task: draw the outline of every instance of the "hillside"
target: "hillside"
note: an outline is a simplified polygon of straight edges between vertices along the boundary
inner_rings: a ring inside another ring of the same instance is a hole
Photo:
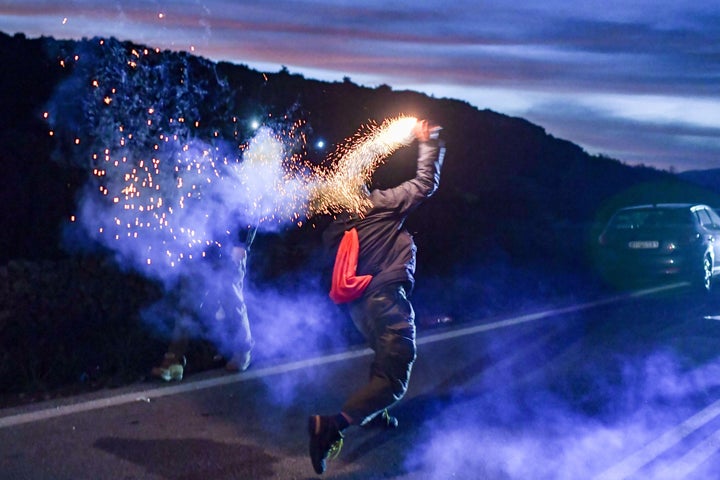
[[[426,232],[431,245],[442,245],[445,238],[470,235],[469,241],[501,235],[500,243],[514,255],[527,249],[513,250],[515,223],[541,231],[552,230],[560,224],[585,224],[603,216],[617,204],[638,201],[667,201],[678,198],[708,199],[709,193],[701,189],[686,189],[686,184],[671,174],[644,167],[631,167],[611,158],[589,155],[572,142],[551,136],[540,126],[495,112],[478,109],[460,100],[431,98],[415,92],[395,91],[384,85],[377,88],[362,87],[350,82],[328,83],[303,78],[284,69],[277,73],[261,73],[241,65],[217,64],[217,75],[228,80],[228,90],[235,98],[222,100],[225,111],[199,112],[208,128],[227,129],[230,116],[245,118],[301,118],[306,124],[307,134],[325,139],[329,144],[338,144],[366,123],[404,114],[428,117],[442,124],[448,148],[442,185],[437,198],[412,219],[417,229],[437,224],[435,215],[441,214],[445,228]],[[98,39],[72,42],[0,36],[0,49],[4,67],[0,81],[1,94],[2,160],[6,168],[3,192],[4,205],[14,204],[12,216],[2,218],[5,233],[2,237],[2,262],[12,258],[52,258],[58,255],[58,225],[74,212],[75,193],[88,174],[69,154],[71,135],[79,135],[85,120],[82,109],[69,94],[63,101],[76,112],[67,118],[74,124],[65,130],[66,140],[48,136],[49,127],[42,117],[62,82],[73,72],[60,62],[82,53],[81,63],[98,44]],[[167,51],[158,54],[157,63],[179,64],[197,62],[200,76],[209,62],[186,55]],[[413,172],[403,160],[390,163],[378,173],[391,183]],[[147,47],[119,43],[110,39],[102,49],[142,50]],[[310,145],[305,155],[319,159],[326,151],[313,151]],[[653,183],[668,184],[668,188],[640,188]],[[41,210],[42,217],[30,212]]]
[[[681,172],[678,176],[683,179],[711,191],[720,192],[720,169],[711,169],[707,170],[696,170]],[[718,204],[714,204],[715,208],[720,207]]]
[[[64,41],[0,35],[0,160],[3,166],[0,225],[0,263],[4,286],[0,327],[4,354],[0,380],[11,392],[29,388],[40,390],[94,376],[87,371],[133,377],[155,359],[147,356],[163,348],[162,333],[144,336],[143,312],[164,294],[155,279],[145,279],[126,264],[116,265],[112,251],[85,238],[69,220],[80,211],[78,201],[93,174],[92,154],[103,151],[104,132],[133,128],[154,134],[173,131],[180,117],[195,121],[194,137],[218,148],[245,142],[253,135],[248,120],[256,117],[278,129],[298,128],[296,138],[323,139],[332,146],[341,143],[363,125],[403,114],[430,118],[442,125],[447,151],[440,190],[407,221],[419,247],[418,317],[472,318],[517,302],[513,292],[532,291],[536,297],[561,293],[575,275],[592,277],[592,246],[597,226],[618,206],[638,202],[699,201],[720,206],[719,194],[670,174],[645,167],[631,167],[608,157],[590,155],[568,140],[552,137],[541,126],[452,99],[439,99],[385,85],[373,88],[356,85],[350,79],[333,83],[307,79],[283,69],[275,73],[261,73],[242,65],[210,62],[194,56],[105,39]],[[294,224],[261,233],[251,259],[252,286],[256,291],[318,289],[322,274],[318,238],[326,219],[315,218],[299,227]],[[413,173],[413,148],[399,150],[376,174],[381,184],[392,185]],[[320,149],[311,140],[300,146],[303,157],[322,165],[329,149]],[[39,351],[67,360],[62,366],[46,358],[28,361],[27,356]],[[265,298],[250,306],[259,317]],[[151,151],[153,139],[134,137]],[[131,353],[127,351],[129,339],[136,339]],[[148,110],[160,121],[147,121]],[[35,338],[38,331],[54,338]],[[109,80],[126,82],[117,88]]]

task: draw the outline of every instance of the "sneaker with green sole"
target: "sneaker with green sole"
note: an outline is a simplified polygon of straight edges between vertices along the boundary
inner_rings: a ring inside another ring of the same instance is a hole
[[[152,368],[151,373],[153,377],[159,378],[167,382],[172,381],[182,381],[184,373],[184,368],[187,362],[185,356],[181,356],[178,358],[175,354],[168,352],[164,356],[160,365]]]
[[[343,435],[336,423],[334,417],[326,416],[314,415],[309,417],[308,422],[308,432],[310,437],[309,446],[309,452],[313,468],[317,474],[321,474],[325,472],[326,468],[326,461],[336,458],[339,454],[343,444]]]

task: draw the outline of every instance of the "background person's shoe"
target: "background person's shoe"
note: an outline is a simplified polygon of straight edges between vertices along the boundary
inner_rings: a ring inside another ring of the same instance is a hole
[[[171,381],[181,381],[183,377],[186,360],[185,355],[178,358],[175,354],[168,352],[164,356],[160,365],[152,368],[151,372],[151,376],[161,379],[168,382]]]
[[[251,363],[252,359],[251,352],[250,351],[240,354],[235,354],[230,361],[226,362],[225,369],[229,372],[239,372],[244,371],[248,369]]]
[[[343,435],[335,422],[334,417],[315,415],[308,418],[308,432],[310,437],[309,446],[309,452],[313,468],[317,474],[322,474],[326,469],[326,460],[337,458],[343,445]]]

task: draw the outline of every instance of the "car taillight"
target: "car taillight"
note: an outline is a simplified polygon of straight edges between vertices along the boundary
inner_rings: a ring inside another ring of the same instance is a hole
[[[670,242],[665,242],[663,245],[663,250],[664,250],[669,253],[670,253],[674,251],[678,248],[678,244],[675,242],[668,241]]]
[[[667,252],[672,252],[676,250],[685,246],[689,246],[698,242],[701,238],[700,234],[695,233],[680,237],[675,241],[667,241],[662,244],[662,249]]]

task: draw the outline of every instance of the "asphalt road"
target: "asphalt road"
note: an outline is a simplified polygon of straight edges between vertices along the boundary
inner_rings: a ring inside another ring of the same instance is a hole
[[[425,331],[419,338],[417,360],[408,394],[393,411],[401,423],[397,431],[350,429],[343,449],[323,477],[342,480],[391,478],[408,479],[717,479],[720,467],[720,295],[705,298],[680,287],[602,298],[575,305],[543,305],[532,311]],[[334,413],[356,383],[366,377],[371,353],[365,349],[353,349],[288,363],[258,363],[245,373],[229,375],[217,371],[194,375],[170,386],[152,383],[53,402],[0,411],[0,479],[199,479],[295,479],[316,478],[307,455],[306,418],[311,413]]]

